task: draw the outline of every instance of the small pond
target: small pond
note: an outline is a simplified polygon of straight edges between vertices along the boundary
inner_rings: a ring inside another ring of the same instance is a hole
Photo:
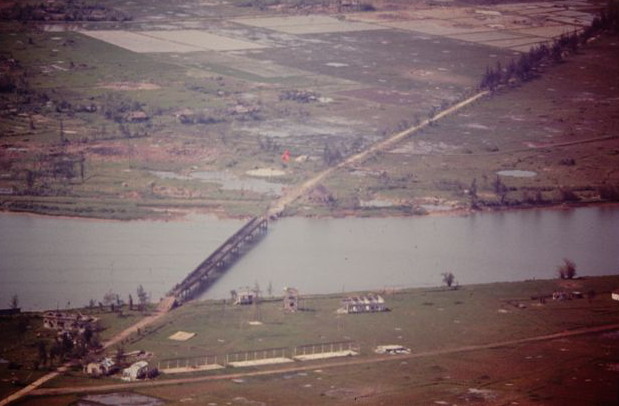
[[[256,178],[243,178],[231,173],[219,171],[200,171],[192,172],[187,175],[183,175],[167,171],[150,171],[150,173],[162,179],[197,180],[210,183],[216,183],[221,185],[222,189],[227,190],[243,190],[275,196],[281,195],[283,185],[270,182],[268,180]]]
[[[76,404],[78,406],[133,406],[137,405],[142,406],[162,406],[166,403],[160,399],[136,393],[124,392],[117,392],[115,393],[100,394],[92,395],[88,395],[80,399]]]
[[[504,176],[513,177],[526,178],[533,177],[537,176],[537,173],[533,171],[519,170],[502,170],[495,173],[499,174],[497,175]]]

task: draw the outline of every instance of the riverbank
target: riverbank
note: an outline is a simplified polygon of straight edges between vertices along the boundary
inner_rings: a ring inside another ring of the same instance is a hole
[[[287,349],[301,345],[322,345],[335,342],[354,342],[361,354],[343,362],[323,361],[286,368],[270,367],[229,368],[205,373],[191,373],[182,386],[179,375],[158,377],[164,384],[170,378],[174,385],[157,388],[157,381],[135,386],[142,394],[157,397],[170,405],[183,404],[189,398],[198,403],[227,403],[240,396],[255,402],[279,404],[323,404],[363,397],[365,404],[401,404],[416,398],[424,403],[478,401],[525,404],[540,400],[549,405],[564,404],[567,398],[574,406],[609,402],[617,396],[613,355],[606,350],[616,342],[616,331],[593,331],[619,320],[619,309],[609,293],[619,285],[619,276],[602,277],[585,277],[572,280],[543,280],[463,286],[455,290],[443,288],[406,289],[380,292],[391,311],[383,313],[348,315],[335,314],[343,294],[302,296],[300,304],[303,310],[296,313],[284,313],[279,299],[268,299],[256,306],[239,307],[220,301],[191,302],[175,310],[124,343],[124,351],[143,350],[154,353],[150,363],[194,360],[204,356],[224,358],[226,353],[260,353],[265,349]],[[71,393],[55,397],[35,397],[22,401],[24,405],[50,404],[67,404],[79,399],[80,387],[102,386],[108,392],[118,380],[109,378],[92,381],[75,369],[52,381],[51,388],[71,387]],[[373,362],[375,346],[396,344],[412,349],[412,355]],[[539,299],[557,292],[582,292],[583,298],[559,301]],[[168,338],[178,330],[197,334],[187,342],[172,341]],[[574,336],[568,332],[592,328],[589,334]]]

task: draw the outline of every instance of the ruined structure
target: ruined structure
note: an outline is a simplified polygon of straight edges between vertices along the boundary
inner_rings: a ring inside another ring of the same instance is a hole
[[[86,365],[84,369],[85,373],[91,376],[96,376],[94,377],[102,376],[106,376],[111,374],[115,372],[118,368],[115,363],[111,358],[107,357],[97,362],[91,362]]]
[[[247,288],[240,290],[236,291],[236,290],[231,291],[232,300],[235,305],[250,305],[254,304],[258,302],[258,298],[259,296],[257,290],[252,290]]]
[[[285,288],[284,290],[283,309],[288,312],[295,312],[299,310],[299,293],[298,289],[294,288]]]
[[[122,380],[124,381],[131,382],[140,379],[146,378],[149,371],[149,365],[147,361],[142,360],[134,363],[129,367],[124,369],[122,375]]]
[[[374,294],[370,294],[363,296],[352,296],[342,300],[342,307],[336,311],[341,314],[362,313],[379,312],[388,311],[384,299],[380,295]]]
[[[97,326],[98,319],[94,317],[81,314],[82,313],[74,313],[55,311],[49,311],[44,314],[43,319],[43,326],[46,328],[61,331],[78,331],[88,328],[95,330]]]

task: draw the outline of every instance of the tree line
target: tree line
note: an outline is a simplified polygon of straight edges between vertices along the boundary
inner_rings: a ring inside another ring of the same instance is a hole
[[[517,59],[513,59],[506,67],[499,62],[493,67],[488,66],[481,80],[479,87],[483,89],[493,90],[499,86],[529,81],[536,76],[539,68],[545,64],[562,62],[567,55],[574,53],[591,39],[603,32],[619,33],[619,3],[611,0],[599,16],[595,17],[590,26],[579,32],[575,31],[569,34],[564,34],[549,44],[541,44],[532,48],[529,52],[521,54]]]
[[[38,4],[24,4],[20,2],[14,2],[12,6],[4,8],[0,10],[0,19],[12,21],[88,21],[127,21],[132,20],[132,16],[122,11],[111,8],[99,3],[94,3],[83,0],[68,0],[65,2],[42,2]]]

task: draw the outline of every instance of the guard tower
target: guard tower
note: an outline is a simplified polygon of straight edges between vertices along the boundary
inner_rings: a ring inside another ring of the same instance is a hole
[[[298,311],[299,307],[299,291],[295,288],[285,288],[284,291],[283,307],[284,311],[290,312],[294,312]]]

